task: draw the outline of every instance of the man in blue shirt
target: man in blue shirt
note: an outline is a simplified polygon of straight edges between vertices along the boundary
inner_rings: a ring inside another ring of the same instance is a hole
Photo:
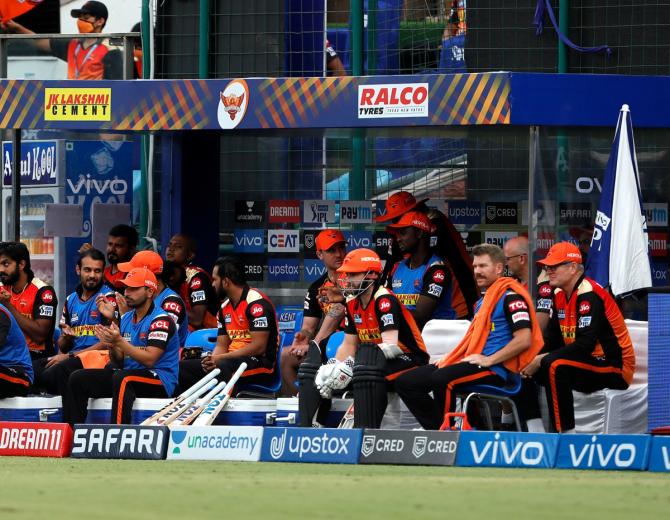
[[[31,359],[26,340],[22,331],[15,319],[6,307],[0,304],[0,398],[19,396],[26,396],[33,379],[33,371]]]

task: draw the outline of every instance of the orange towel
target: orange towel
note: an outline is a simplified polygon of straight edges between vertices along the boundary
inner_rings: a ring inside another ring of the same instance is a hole
[[[92,350],[90,351],[86,351],[76,354],[85,369],[98,369],[103,368],[110,362],[109,353],[107,350]]]
[[[525,288],[517,281],[508,277],[501,277],[487,289],[482,303],[464,337],[454,350],[442,358],[438,363],[439,368],[460,362],[464,357],[473,354],[481,354],[486,343],[491,327],[491,315],[495,306],[507,290],[512,290],[522,296],[528,306],[532,326],[531,333],[531,346],[526,350],[516,356],[505,361],[503,365],[512,372],[518,373],[534,359],[541,349],[544,343],[541,331],[537,321],[531,297]]]

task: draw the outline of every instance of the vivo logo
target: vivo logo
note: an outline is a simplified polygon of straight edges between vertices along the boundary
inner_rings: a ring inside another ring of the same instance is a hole
[[[634,463],[637,452],[637,447],[631,443],[613,443],[608,449],[599,443],[597,437],[593,436],[590,443],[589,443],[578,449],[574,444],[569,444],[570,459],[573,467],[586,467],[590,468],[607,466],[611,463],[618,468],[628,468]]]
[[[600,182],[598,178],[592,177],[580,177],[576,179],[575,187],[578,193],[589,194],[596,190],[600,193],[602,191],[602,187]]]
[[[533,441],[520,442],[522,441],[510,442],[500,439],[500,434],[496,433],[493,441],[489,440],[483,446],[481,450],[478,449],[476,441],[472,440],[469,442],[474,461],[478,464],[486,463],[494,465],[502,463],[508,465],[512,465],[519,462],[525,466],[537,466],[541,464],[545,455],[545,450],[544,446],[541,442]]]
[[[108,191],[115,195],[123,195],[127,193],[128,189],[128,185],[125,180],[116,178],[112,179],[107,179],[103,181],[99,181],[96,179],[92,179],[90,173],[85,176],[81,175],[75,185],[70,179],[67,179],[67,184],[72,193],[76,195],[82,192],[88,195],[91,194],[96,194],[100,195],[104,194]]]
[[[263,241],[262,237],[258,236],[253,236],[244,235],[240,236],[235,236],[235,245],[243,247],[248,246],[263,246]]]
[[[326,271],[326,270],[325,266],[321,265],[322,266],[316,265],[310,265],[312,266],[305,265],[305,270],[307,275],[311,277],[317,278],[323,275]]]

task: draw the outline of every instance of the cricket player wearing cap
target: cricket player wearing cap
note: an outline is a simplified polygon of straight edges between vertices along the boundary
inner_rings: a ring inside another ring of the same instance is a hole
[[[155,275],[147,268],[133,268],[122,282],[126,285],[125,297],[128,305],[132,310],[122,316],[120,328],[113,323],[109,326],[97,325],[95,331],[101,342],[109,346],[111,360],[123,368],[115,369],[109,365],[101,369],[85,369],[74,372],[70,377],[63,401],[63,412],[65,421],[71,424],[85,422],[89,398],[113,397],[111,423],[122,424],[131,422],[132,407],[136,397],[150,397],[163,398],[172,396],[177,383],[179,360],[179,343],[174,322],[164,310],[154,304],[153,297],[158,287]]]
[[[430,250],[430,237],[434,227],[429,218],[423,213],[416,211],[409,211],[401,216],[397,222],[387,226],[387,231],[395,236],[399,249],[406,256],[394,265],[391,271],[390,280],[393,292],[412,314],[421,331],[426,322],[431,319],[456,319],[456,312],[451,305],[452,287],[452,274],[445,261]]]
[[[296,396],[299,390],[296,386],[297,370],[308,350],[308,345],[312,340],[316,343],[324,354],[327,342],[332,333],[343,327],[344,307],[343,303],[331,302],[322,296],[322,292],[337,287],[337,269],[341,266],[346,253],[346,239],[340,230],[334,229],[327,229],[320,232],[317,236],[315,242],[317,257],[323,262],[326,272],[309,286],[304,299],[304,312],[301,330],[295,334],[293,342],[291,346],[282,350],[281,357],[282,391],[283,395]]]
[[[311,426],[315,423],[323,424],[324,411],[328,410],[333,391],[345,389],[351,381],[353,386],[354,400],[354,427],[379,428],[386,407],[388,388],[399,375],[427,363],[429,358],[421,335],[411,314],[391,291],[378,285],[382,267],[380,257],[373,251],[363,248],[349,252],[337,272],[341,274],[338,282],[346,300],[345,337],[335,356],[322,365],[321,354],[312,342],[299,372],[300,389],[299,398],[301,426]]]
[[[558,322],[559,327],[551,327],[546,333],[546,339],[552,349],[550,353],[538,355],[521,373],[527,377],[534,376],[545,388],[551,419],[557,432],[574,433],[575,422],[572,390],[589,393],[605,388],[627,389],[632,380],[635,368],[635,356],[632,344],[623,316],[610,293],[593,280],[585,276],[581,253],[576,245],[566,242],[560,242],[551,247],[546,257],[538,262],[545,267],[553,293],[553,305],[550,319]]]
[[[129,262],[118,263],[118,269],[123,272],[128,272],[135,268],[144,268],[148,269],[155,274],[157,280],[158,286],[157,292],[154,296],[154,302],[155,306],[163,309],[173,320],[177,327],[180,347],[183,347],[189,332],[188,327],[188,317],[185,304],[181,297],[172,289],[167,285],[170,277],[177,266],[173,262],[167,261],[164,262],[161,256],[157,252],[147,250],[138,252],[133,256]],[[123,298],[119,298],[125,308],[125,302]]]

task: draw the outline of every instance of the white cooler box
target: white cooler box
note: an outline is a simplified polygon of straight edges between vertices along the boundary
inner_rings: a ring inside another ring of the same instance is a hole
[[[60,396],[32,396],[30,397],[17,397],[0,399],[0,420],[5,421],[28,422],[62,422],[62,402]]]
[[[137,398],[133,406],[132,419],[132,424],[139,424],[164,407],[172,401],[172,399],[148,398]],[[110,424],[111,414],[112,398],[99,398],[97,399],[89,399],[88,416],[87,414],[86,424]]]
[[[297,396],[289,398],[278,398],[276,416],[273,425],[280,426],[298,426],[299,422],[299,405]],[[325,426],[331,428],[337,428],[342,418],[351,404],[353,403],[353,399],[334,398],[332,401],[332,406]]]

